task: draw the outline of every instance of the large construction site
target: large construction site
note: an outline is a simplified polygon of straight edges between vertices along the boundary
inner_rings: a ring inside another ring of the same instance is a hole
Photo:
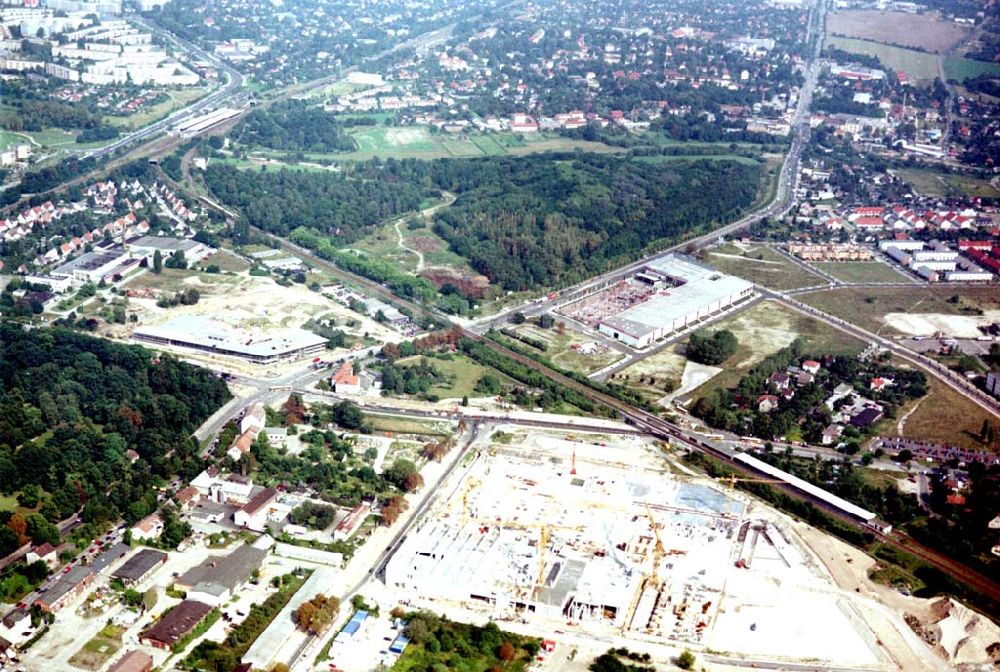
[[[733,658],[767,661],[816,661],[891,670],[890,657],[850,596],[837,589],[819,561],[781,515],[718,483],[683,473],[684,466],[666,460],[658,448],[638,437],[526,432],[481,451],[475,461],[444,485],[445,496],[407,537],[384,569],[387,589],[411,597],[413,605],[516,623],[542,634],[569,627],[597,638],[622,638],[667,646],[679,643]]]

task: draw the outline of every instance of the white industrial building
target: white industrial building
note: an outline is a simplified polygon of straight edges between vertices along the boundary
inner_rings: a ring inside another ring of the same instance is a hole
[[[635,348],[646,348],[655,341],[747,298],[753,294],[753,285],[742,279],[723,274],[687,259],[672,255],[667,255],[650,261],[633,278],[633,282],[648,284],[658,291],[645,300],[616,315],[602,319],[597,327],[600,332]]]
[[[85,253],[51,270],[49,276],[69,278],[73,284],[83,284],[89,282],[98,283],[102,281],[112,282],[139,267],[140,259],[132,257],[128,250],[121,247],[116,246],[109,249],[90,252]]]
[[[315,356],[325,351],[327,340],[311,332],[298,329],[247,330],[234,328],[215,320],[194,316],[179,316],[161,325],[138,327],[133,333],[133,338],[141,343],[187,349],[217,355],[236,357],[258,364],[266,364]]]
[[[125,247],[135,256],[152,260],[156,251],[160,251],[162,258],[165,260],[176,252],[183,252],[185,260],[188,264],[197,263],[214,253],[216,249],[192,239],[176,238],[160,236],[143,236],[126,242]]]

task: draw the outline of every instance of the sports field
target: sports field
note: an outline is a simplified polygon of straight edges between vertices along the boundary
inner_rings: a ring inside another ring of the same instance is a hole
[[[876,56],[888,68],[895,71],[904,71],[911,80],[920,81],[929,81],[934,79],[938,74],[935,54],[907,49],[861,39],[849,38],[837,36],[828,36],[827,45],[852,53]]]

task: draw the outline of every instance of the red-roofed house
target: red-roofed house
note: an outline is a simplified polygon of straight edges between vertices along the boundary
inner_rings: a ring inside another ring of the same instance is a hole
[[[331,383],[335,392],[349,394],[359,394],[361,390],[360,379],[354,372],[353,365],[350,361],[345,361],[340,366],[336,373],[332,376]]]

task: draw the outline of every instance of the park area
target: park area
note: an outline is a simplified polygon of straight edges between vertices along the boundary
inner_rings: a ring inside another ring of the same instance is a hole
[[[779,291],[819,285],[825,283],[824,279],[808,271],[781,254],[764,245],[737,243],[728,243],[712,249],[705,256],[704,261],[724,273],[737,276],[759,285]]]

